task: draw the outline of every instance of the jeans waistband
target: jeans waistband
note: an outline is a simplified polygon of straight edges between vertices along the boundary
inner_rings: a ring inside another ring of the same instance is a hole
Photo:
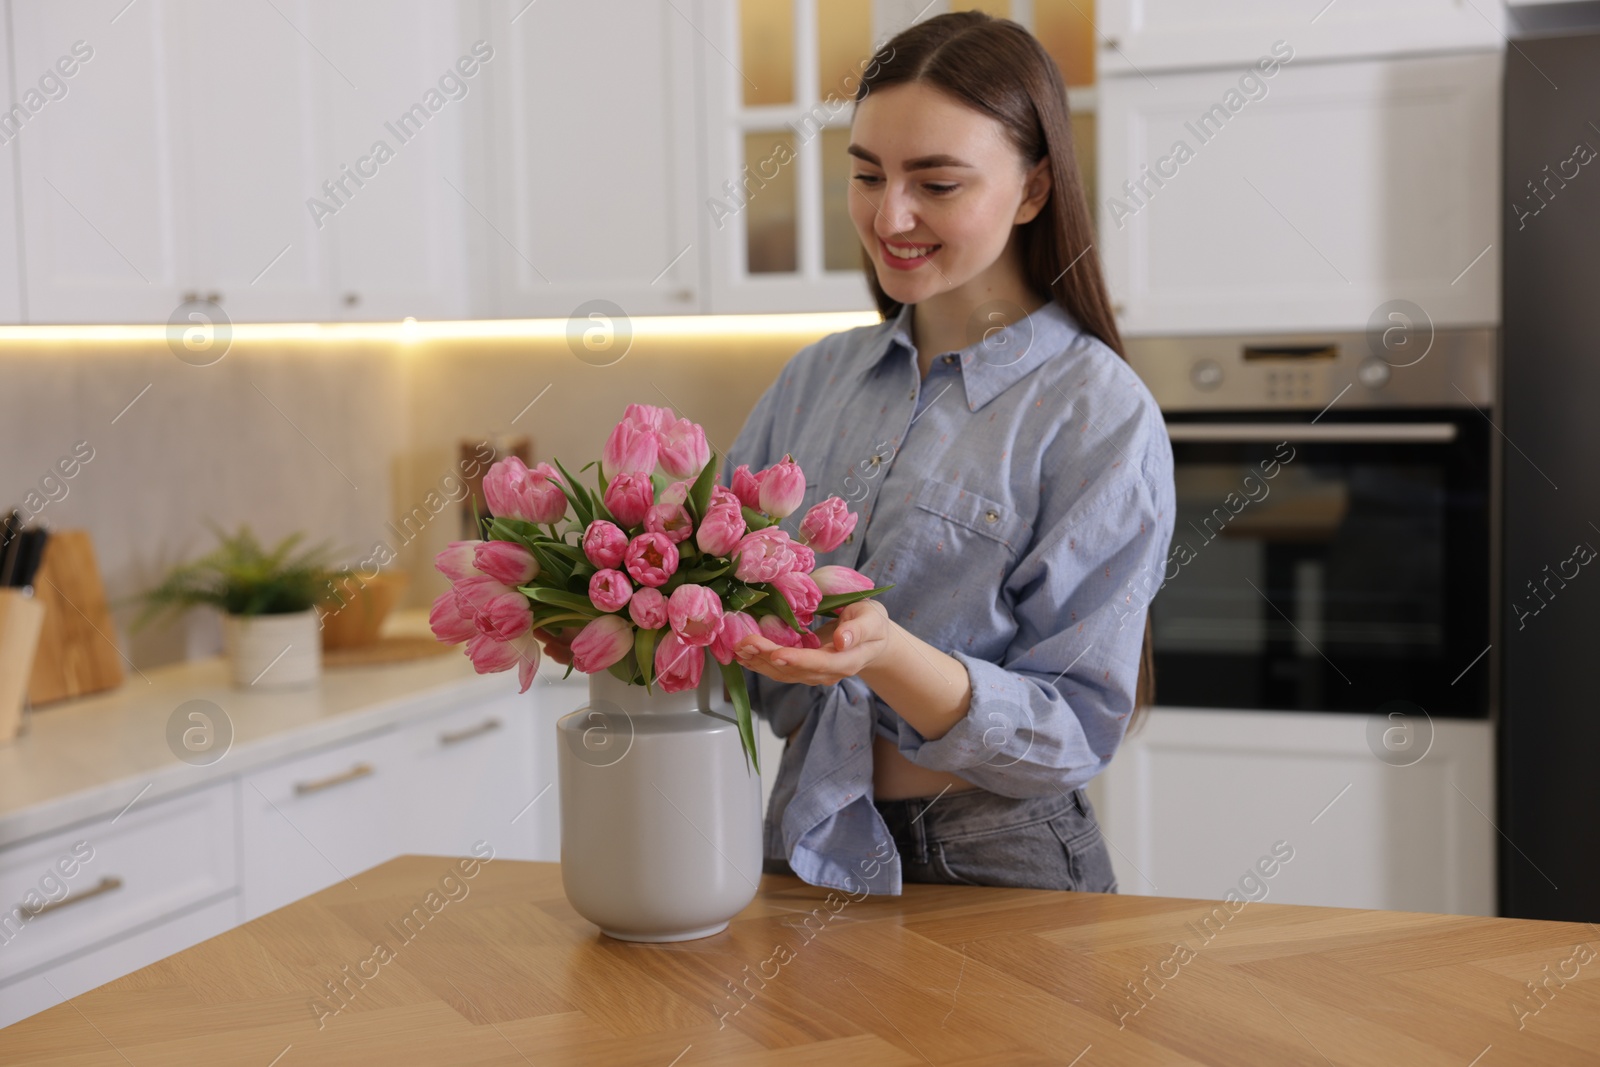
[[[886,799],[874,799],[874,804],[892,831],[903,829],[919,841],[928,837],[948,839],[1003,830],[1053,818],[1075,807],[1081,813],[1088,810],[1081,789],[1055,792],[1044,796],[1013,798],[977,788],[925,797]]]

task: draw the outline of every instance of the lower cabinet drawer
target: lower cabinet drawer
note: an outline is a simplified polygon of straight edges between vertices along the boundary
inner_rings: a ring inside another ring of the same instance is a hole
[[[353,876],[404,851],[408,783],[405,743],[392,731],[386,731],[243,775],[240,786],[241,824],[244,843],[244,918],[252,919],[342,880],[353,880]]]
[[[108,813],[104,820],[0,850],[0,986],[81,950],[117,939],[132,930],[237,889],[234,783],[230,782],[155,802],[137,802],[121,813]]]
[[[9,1025],[139,969],[234,927],[239,922],[240,898],[236,892],[224,898],[12,982],[0,985],[0,1028]]]

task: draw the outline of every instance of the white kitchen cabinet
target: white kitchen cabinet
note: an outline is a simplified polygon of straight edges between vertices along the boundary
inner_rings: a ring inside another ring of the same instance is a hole
[[[1280,903],[1492,915],[1496,907],[1492,725],[1482,721],[1433,720],[1432,746],[1411,766],[1394,766],[1375,757],[1367,716],[1156,708],[1142,733],[1126,741],[1092,793],[1123,893],[1220,900],[1228,891],[1261,894],[1244,876],[1281,841],[1294,855],[1268,880],[1265,899]]]
[[[1500,54],[1478,53],[1409,59],[1308,64],[1292,62],[1261,82],[1265,95],[1249,100],[1230,71],[1105,79],[1100,86],[1099,231],[1107,276],[1124,335],[1263,331],[1364,330],[1375,308],[1399,297],[1420,305],[1436,326],[1494,325],[1499,320],[1499,192]]]
[[[1190,0],[1099,0],[1097,18],[1101,39],[1098,61],[1103,76],[1139,76],[1177,69],[1248,66],[1267,53],[1275,40],[1287,41],[1294,49],[1298,60],[1369,57],[1503,47],[1505,16],[1502,0],[1273,0],[1213,0],[1204,4]]]
[[[239,922],[235,782],[225,782],[154,802],[136,803],[121,811],[0,850],[0,899],[7,907],[0,915],[0,1027],[191,945]]]
[[[17,139],[20,133],[14,116],[0,115],[0,324],[21,323],[23,315],[22,267],[24,254],[18,228],[20,203],[16,181],[18,156]],[[0,26],[0,84],[8,88],[4,96],[8,105],[15,105],[9,89],[16,84],[12,70],[12,53],[9,23]]]
[[[72,957],[9,984],[0,985],[0,1027],[4,1027],[183,950],[237,926],[240,922],[238,893],[196,907],[149,926],[131,931],[124,937]]]
[[[331,318],[333,251],[312,225],[305,204],[327,174],[321,145],[331,114],[325,80],[326,62],[318,50],[335,51],[313,23],[313,13],[326,6],[303,0],[267,5],[216,4],[207,0],[165,0],[162,69],[169,73],[166,119],[178,153],[170,163],[179,204],[176,239],[185,291],[220,297],[221,308],[232,321],[305,321]],[[135,17],[134,7],[116,25]]]
[[[53,76],[59,61],[74,74],[59,79],[65,91],[57,100],[36,94],[43,103],[27,119],[9,150],[19,159],[29,318],[33,322],[165,322],[188,281],[189,260],[180,238],[182,131],[173,120],[173,64],[167,61],[175,39],[174,4],[153,0],[128,9],[114,24],[105,5],[11,4],[14,76],[26,104],[28,89]]]
[[[409,748],[400,731],[390,729],[244,775],[240,785],[241,833],[244,842],[243,881],[245,919],[252,919],[341,880],[351,880],[362,871],[403,852],[408,812],[416,805],[406,775]]]
[[[308,0],[256,7],[211,4],[198,0],[150,0],[117,13],[115,7],[29,4],[13,7],[17,69],[44,72],[77,46],[80,58],[65,95],[30,118],[19,139],[30,322],[164,322],[185,299],[214,299],[233,321],[329,318],[331,249],[314,239],[303,202],[320,178],[319,135],[322,111],[313,95],[313,65],[321,61],[299,32],[312,6]]]
[[[487,841],[497,858],[557,862],[559,858],[558,790],[550,787],[555,780],[554,749],[556,692],[541,683],[538,705],[533,694],[512,694],[494,702],[462,710],[406,729],[401,737],[406,759],[406,790],[413,809],[406,820],[403,851],[458,856],[471,854],[476,841]]]
[[[474,197],[469,233],[484,245],[498,315],[509,317],[566,316],[588,301],[607,300],[630,315],[703,311],[699,276],[704,249],[696,231],[696,209],[703,196],[698,180],[693,70],[697,44],[693,4],[634,0],[601,4],[556,3],[528,4],[526,0],[494,0],[489,28],[497,52],[486,73],[494,81],[494,113],[487,148],[489,186],[483,199]]]
[[[469,159],[489,110],[486,76],[462,76],[456,66],[482,34],[469,3],[356,3],[324,6],[305,0],[263,5],[219,5],[203,0],[148,0],[121,13],[31,3],[16,8],[18,68],[42,70],[80,38],[94,54],[68,83],[69,94],[30,120],[20,136],[24,211],[33,322],[164,322],[184,298],[213,298],[234,322],[469,317],[490,311],[486,292],[474,303],[468,276],[468,241],[482,170]]]
[[[705,310],[717,314],[849,310],[870,310],[874,305],[863,274],[860,244],[847,213],[849,158],[845,155],[854,91],[872,53],[873,34],[887,36],[878,19],[885,15],[908,22],[915,13],[860,10],[854,28],[860,62],[826,85],[819,71],[820,16],[817,0],[802,0],[765,9],[731,0],[708,0],[699,6],[703,38],[695,43],[702,87],[705,170],[695,202],[696,220],[706,245],[709,292]],[[739,20],[747,15],[768,20],[748,34]],[[775,13],[791,15],[786,25]]]
[[[356,321],[484,317],[494,312],[482,277],[468,277],[469,244],[481,254],[488,247],[477,210],[483,207],[488,178],[477,161],[484,127],[491,119],[493,70],[507,58],[501,41],[477,20],[479,5],[458,0],[358,0],[316,6],[307,30],[328,54],[327,62],[312,54],[311,84],[321,108],[322,139],[318,172],[294,201],[309,237],[333,257],[333,317]]]

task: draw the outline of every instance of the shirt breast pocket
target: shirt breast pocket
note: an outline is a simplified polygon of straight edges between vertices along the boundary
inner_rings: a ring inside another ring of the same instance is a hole
[[[931,477],[923,479],[916,492],[912,519],[933,542],[922,547],[956,565],[1005,558],[1009,564],[1020,556],[1031,536],[1031,525],[1016,509],[966,487]]]

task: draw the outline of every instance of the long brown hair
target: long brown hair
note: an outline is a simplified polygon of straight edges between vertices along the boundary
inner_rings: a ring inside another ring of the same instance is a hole
[[[1095,246],[1088,204],[1076,163],[1065,84],[1057,65],[1032,34],[1015,22],[976,11],[943,14],[904,29],[880,50],[864,74],[855,96],[857,104],[873,91],[915,81],[934,86],[956,100],[998,121],[1029,167],[1048,155],[1052,191],[1038,216],[1020,226],[1018,238],[1024,276],[1035,293],[1047,293],[1071,314],[1080,327],[1126,358]],[[1149,615],[1147,609],[1130,730],[1138,728],[1155,696]],[[891,320],[902,307],[882,290],[871,257],[862,249],[867,282],[882,316]]]

